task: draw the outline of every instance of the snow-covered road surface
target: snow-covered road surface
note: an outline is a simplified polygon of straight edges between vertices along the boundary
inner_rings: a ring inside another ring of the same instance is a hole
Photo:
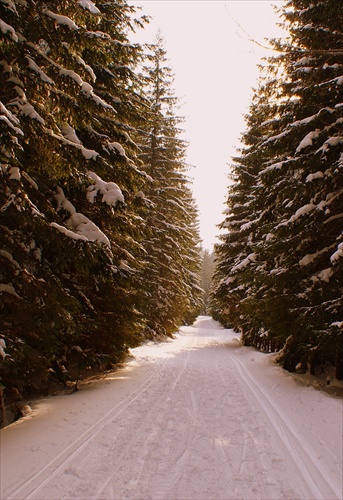
[[[42,400],[31,417],[1,430],[1,499],[169,499],[173,500],[266,499],[321,499],[330,500],[342,498],[342,400],[300,385],[273,363],[273,355],[266,355],[249,348],[240,346],[236,333],[223,329],[209,317],[200,317],[192,327],[183,327],[175,340],[158,344],[150,343],[133,350],[135,357],[126,367],[100,382],[90,384],[72,396],[59,396]]]

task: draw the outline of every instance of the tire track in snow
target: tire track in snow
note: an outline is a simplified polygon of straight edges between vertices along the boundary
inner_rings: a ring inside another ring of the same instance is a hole
[[[311,450],[310,446],[297,436],[299,434],[292,424],[278,407],[268,393],[264,393],[255,381],[244,364],[235,356],[228,352],[227,348],[221,343],[222,348],[226,354],[234,363],[246,387],[249,389],[267,417],[271,425],[274,429],[281,440],[302,476],[314,499],[321,499],[325,500],[334,498],[341,499],[341,490],[338,484],[333,483],[329,483],[330,473],[323,463],[318,463],[314,457],[316,454]],[[318,486],[318,481],[313,481],[315,476],[319,476],[323,486]],[[245,380],[248,379],[249,383]]]
[[[108,422],[117,417],[145,392],[152,384],[157,373],[156,369],[148,378],[148,379],[126,398],[118,404],[73,441],[72,443],[32,476],[29,480],[25,481],[20,487],[10,493],[7,497],[8,500],[13,500],[17,498],[34,499],[38,499],[37,494],[73,460],[85,449],[90,442],[94,440],[97,435],[101,432]]]

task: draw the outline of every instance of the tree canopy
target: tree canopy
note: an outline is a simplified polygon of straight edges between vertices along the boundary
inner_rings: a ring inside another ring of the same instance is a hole
[[[158,334],[171,334],[196,311],[199,296],[198,279],[199,259],[196,209],[184,170],[185,143],[179,137],[173,99],[160,110],[157,102],[167,94],[153,97],[154,81],[142,75],[141,68],[148,56],[144,47],[130,42],[130,34],[148,21],[124,0],[106,2],[78,1],[73,2],[16,0],[0,3],[0,152],[1,156],[0,221],[2,236],[0,246],[0,364],[2,383],[7,388],[13,387],[22,394],[45,390],[56,383],[74,380],[94,369],[110,367],[121,359],[129,347],[137,345],[145,339],[151,323],[151,300],[157,323],[155,329]],[[153,136],[161,146],[159,171],[153,172],[156,163],[147,159],[142,146]],[[150,118],[160,128],[157,134],[147,128]],[[156,306],[165,303],[165,313]],[[160,83],[166,84],[161,72]]]
[[[309,363],[313,373],[316,366],[329,362],[335,364],[338,378],[343,378],[342,293],[342,180],[343,43],[342,32],[343,7],[341,3],[330,0],[315,3],[305,0],[287,1],[281,13],[289,32],[289,39],[273,42],[279,53],[266,62],[263,76],[253,98],[250,111],[246,118],[247,130],[242,139],[242,146],[232,166],[233,186],[229,189],[226,216],[221,226],[227,230],[217,248],[216,287],[213,297],[213,310],[215,317],[241,331],[245,343],[269,350],[281,349],[279,360],[285,368],[306,370]]]

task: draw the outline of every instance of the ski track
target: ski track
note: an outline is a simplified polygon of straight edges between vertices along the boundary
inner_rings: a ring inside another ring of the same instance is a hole
[[[313,498],[341,498],[341,486],[332,482],[326,478],[330,478],[330,473],[326,466],[319,461],[309,444],[303,441],[300,434],[282,411],[268,394],[268,392],[263,393],[263,389],[258,385],[244,365],[239,359],[233,357],[231,353],[227,353],[234,363],[242,378],[250,389],[260,407],[264,410],[277,434],[303,478],[309,489]],[[323,485],[321,489],[317,486],[314,478],[320,476],[320,481]]]
[[[150,362],[146,380],[122,400],[77,437],[63,450],[14,488],[9,486],[3,499],[13,500],[26,499],[138,500],[239,499],[249,500],[304,499],[333,500],[342,498],[339,465],[321,437],[313,435],[313,439],[322,439],[324,451],[331,459],[329,465],[320,460],[312,444],[304,437],[298,423],[301,419],[294,422],[278,400],[279,393],[267,390],[254,371],[255,365],[240,357],[241,348],[236,338],[228,338],[227,332],[211,319],[202,316],[193,327],[184,327],[176,339],[167,345],[165,356],[159,355],[163,346],[150,347],[150,355],[136,354],[138,363]]]

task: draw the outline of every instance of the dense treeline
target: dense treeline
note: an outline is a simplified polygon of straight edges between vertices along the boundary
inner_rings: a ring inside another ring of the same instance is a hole
[[[0,358],[1,382],[8,402],[14,393],[23,395],[49,389],[53,384],[77,379],[93,368],[107,368],[120,361],[130,346],[137,345],[145,339],[171,334],[185,321],[192,321],[201,308],[201,291],[199,287],[200,253],[196,210],[186,174],[185,144],[180,138],[176,108],[161,40],[146,53],[140,45],[130,43],[130,33],[146,23],[126,1],[94,2],[87,0],[34,2],[30,0],[0,1],[0,152],[1,156],[0,217]]]
[[[155,45],[149,47],[150,51],[147,57],[149,65],[144,68],[143,75],[147,83],[147,92],[151,105],[151,113],[144,125],[144,133],[139,144],[141,152],[139,157],[142,161],[145,173],[153,179],[145,192],[151,203],[146,213],[148,230],[143,245],[147,252],[143,276],[147,284],[148,298],[144,314],[147,320],[146,332],[157,331],[169,335],[176,330],[182,321],[193,323],[200,310],[202,291],[199,286],[200,270],[199,247],[194,246],[194,241],[198,241],[197,212],[186,175],[187,167],[185,160],[186,143],[180,138],[181,131],[178,127],[181,121],[180,117],[176,116],[177,101],[172,91],[173,74],[167,64],[167,59],[162,37],[158,32]]]
[[[343,379],[343,319],[342,288],[343,244],[342,240],[343,176],[343,3],[335,0],[288,0],[282,10],[282,17],[290,36],[282,42],[273,40],[277,55],[268,60],[246,119],[247,129],[242,138],[242,146],[232,166],[232,185],[229,189],[225,221],[221,225],[225,232],[216,250],[215,290],[212,299],[213,316],[223,323],[241,331],[244,343],[269,351],[280,350],[279,361],[288,370],[314,371],[327,363],[335,365],[337,378]]]

